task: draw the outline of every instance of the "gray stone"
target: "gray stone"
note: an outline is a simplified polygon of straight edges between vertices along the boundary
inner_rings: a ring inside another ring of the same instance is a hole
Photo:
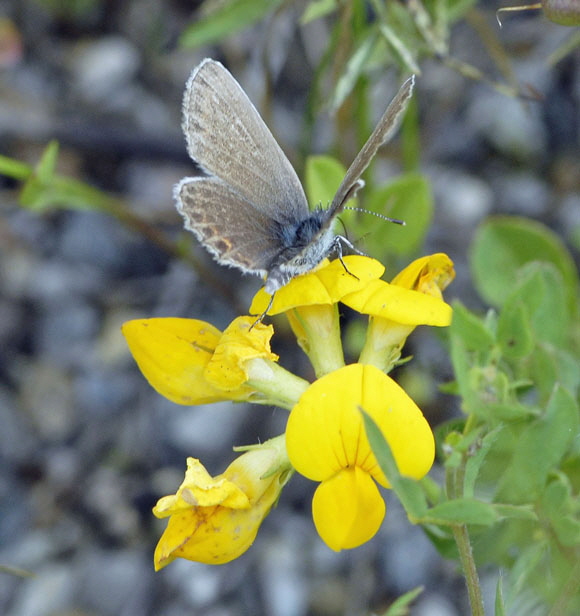
[[[139,52],[130,41],[120,36],[112,35],[78,45],[73,56],[71,66],[77,89],[86,100],[95,103],[105,101],[127,85],[132,80],[140,65]]]

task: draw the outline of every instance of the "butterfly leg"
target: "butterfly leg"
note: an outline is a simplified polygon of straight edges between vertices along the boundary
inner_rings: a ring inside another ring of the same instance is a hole
[[[258,317],[254,323],[250,326],[249,331],[250,331],[258,324],[262,322],[265,317],[272,306],[274,298],[274,293],[272,293],[267,307],[266,308]]]
[[[334,239],[334,249],[337,254],[337,256],[343,267],[345,271],[350,275],[359,280],[359,278],[349,270],[345,263],[343,259],[342,243],[343,243],[359,255],[366,256],[366,255],[354,247],[354,246],[347,238],[343,236],[337,235]]]

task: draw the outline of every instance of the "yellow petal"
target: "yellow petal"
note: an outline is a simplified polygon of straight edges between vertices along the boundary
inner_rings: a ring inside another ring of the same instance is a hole
[[[315,493],[313,500],[313,518],[318,533],[328,546],[335,551],[357,547],[369,540],[376,534],[384,518],[386,507],[377,487],[370,475],[359,468],[355,467],[341,471],[331,478],[321,483]]]
[[[178,557],[208,564],[223,564],[237,558],[247,550],[254,540],[264,515],[261,509],[236,510],[215,506],[217,507],[197,508],[186,510],[171,516],[167,526],[158,543],[154,555],[155,570],[159,570]]]
[[[365,286],[369,281],[380,277],[384,272],[384,266],[374,259],[358,255],[343,256],[343,261],[348,269],[348,272],[339,259],[329,262],[325,260],[320,268],[306,274],[293,278],[290,282],[275,293],[273,303],[267,314],[273,315],[284,312],[296,307],[312,305],[331,304],[338,302],[345,295]],[[261,314],[267,307],[271,297],[261,288],[253,299],[250,309],[251,314]]]
[[[248,379],[247,362],[253,359],[260,358],[277,361],[278,356],[270,351],[270,340],[274,332],[273,327],[257,323],[254,317],[238,317],[227,327],[216,346],[215,351],[204,371],[204,376],[208,382],[220,389],[230,391],[239,389]]]
[[[214,478],[209,474],[199,460],[189,457],[187,461],[187,470],[184,480],[175,495],[167,496],[160,499],[153,510],[155,516],[161,518],[167,517],[185,509],[189,509],[193,506],[207,507],[217,505],[238,509],[249,508],[250,504],[248,497],[241,488],[233,482],[222,476]]]
[[[171,318],[156,318],[130,321],[123,325],[122,330],[134,358],[144,376],[156,391],[177,404],[191,405],[202,404],[224,400],[247,400],[253,391],[248,388],[241,388],[237,390],[225,392],[208,383],[204,376],[204,370],[212,356],[222,333],[210,324],[199,320]]]
[[[388,319],[394,322],[407,325],[421,325],[446,326],[450,324],[452,313],[451,307],[439,298],[428,295],[379,280],[375,280],[370,282],[363,288],[342,298],[342,302],[358,312]]]
[[[176,495],[161,498],[154,510],[155,516],[162,517],[170,516],[166,529],[158,543],[154,558],[156,571],[179,557],[209,564],[219,564],[231,561],[245,552],[253,542],[261,523],[277,500],[284,485],[290,475],[290,465],[286,454],[284,438],[280,436],[254,447],[234,460],[222,474],[212,478],[198,460],[189,457],[186,476]]]
[[[398,384],[374,366],[357,364],[352,364],[324,376],[313,383],[305,392],[290,414],[286,434],[286,445],[289,458],[296,470],[310,479],[320,481],[331,478],[341,469],[358,466],[384,485],[388,485],[367,440],[360,411],[361,407],[374,419],[390,446],[401,473],[409,477],[420,478],[426,474],[433,463],[435,450],[433,434],[421,411]]]
[[[391,284],[414,290],[441,298],[441,293],[451,282],[455,277],[455,273],[452,261],[445,253],[437,253],[432,255],[423,257],[414,261],[397,275],[392,281]]]

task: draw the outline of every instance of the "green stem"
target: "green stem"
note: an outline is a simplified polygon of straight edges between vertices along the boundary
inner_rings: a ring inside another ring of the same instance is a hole
[[[478,575],[473,556],[473,553],[466,525],[454,525],[452,529],[456,544],[458,549],[460,560],[465,578],[467,587],[472,616],[485,616],[482,593]]]
[[[359,358],[359,363],[373,365],[388,374],[399,359],[401,354],[401,350],[407,337],[413,329],[413,326],[401,325],[384,318],[370,316],[364,345]]]
[[[458,550],[459,556],[467,587],[472,616],[485,616],[482,593],[478,574],[475,563],[471,544],[467,527],[465,524],[452,525],[452,530]],[[447,495],[449,499],[461,498],[463,495],[463,489],[465,474],[465,457],[457,468],[447,468],[446,473],[446,483]]]
[[[326,305],[316,306],[303,306],[293,309],[291,314],[288,314],[289,319],[293,319],[301,326],[301,332],[293,327],[299,345],[307,355],[314,369],[317,378],[345,366],[341,336],[340,323],[337,304],[330,306]]]
[[[248,379],[247,384],[261,393],[265,397],[260,401],[254,400],[263,404],[271,404],[289,410],[293,408],[309,385],[309,382],[295,375],[272,361],[260,358],[256,358],[248,362]]]

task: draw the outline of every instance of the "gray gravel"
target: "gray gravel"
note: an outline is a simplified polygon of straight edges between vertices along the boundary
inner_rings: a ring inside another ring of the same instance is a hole
[[[193,409],[175,406],[152,391],[134,365],[118,328],[127,319],[151,316],[196,317],[225,326],[236,311],[206,287],[193,271],[103,213],[58,210],[38,215],[19,208],[15,183],[0,176],[0,563],[31,572],[31,577],[0,573],[0,614],[7,616],[239,616],[295,616],[360,615],[384,609],[396,596],[420,584],[426,589],[413,609],[414,616],[454,616],[467,613],[464,587],[453,566],[440,557],[419,528],[412,527],[390,493],[386,522],[375,540],[356,550],[335,555],[316,536],[310,516],[311,481],[293,478],[247,554],[230,564],[214,568],[178,560],[156,575],[152,561],[154,546],[164,525],[152,517],[151,506],[180,483],[188,454],[202,458],[212,473],[219,473],[233,457],[230,446],[263,440],[283,431],[287,413],[278,409],[221,404]],[[75,18],[57,16],[31,0],[0,1],[0,14],[13,20],[23,39],[22,59],[0,68],[0,154],[35,162],[50,137],[61,139],[60,171],[122,196],[133,210],[176,238],[181,225],[171,199],[172,184],[191,171],[180,130],[180,102],[187,74],[205,54],[225,58],[259,107],[264,81],[259,62],[266,43],[274,48],[267,60],[279,83],[273,109],[274,131],[294,161],[299,150],[299,128],[311,72],[308,61],[318,58],[326,31],[320,23],[297,33],[293,11],[275,21],[272,32],[262,27],[231,38],[222,48],[189,52],[175,49],[173,42],[189,18],[189,3],[92,3],[93,8]],[[438,209],[425,251],[447,251],[456,262],[458,277],[447,295],[480,306],[470,285],[466,253],[477,222],[500,211],[543,220],[571,243],[580,223],[580,57],[569,57],[550,69],[543,61],[568,31],[536,18],[510,21],[498,34],[512,53],[516,75],[542,92],[546,102],[524,106],[429,61],[418,84],[425,171],[432,181]],[[259,285],[258,281],[218,267],[199,251],[210,273],[234,290],[243,306]],[[440,382],[451,377],[438,345],[421,333],[415,351]],[[329,149],[332,137],[327,118],[321,116],[312,140],[317,151]],[[309,372],[300,353],[284,346],[285,365],[306,376]],[[436,399],[426,410],[435,422],[444,417],[450,399]],[[460,28],[455,38],[459,55],[468,49],[469,34]],[[495,576],[484,574],[490,607]],[[469,61],[486,63],[475,51],[466,51]]]

